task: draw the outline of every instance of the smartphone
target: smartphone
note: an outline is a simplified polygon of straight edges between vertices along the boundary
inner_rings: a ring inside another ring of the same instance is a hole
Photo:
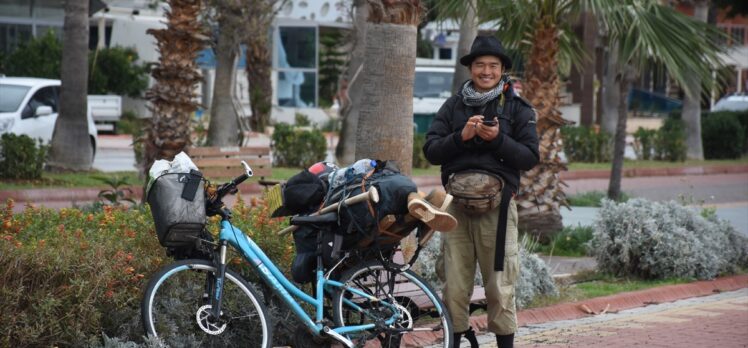
[[[482,123],[484,125],[491,127],[496,125],[497,123],[497,121],[495,120],[483,120]]]

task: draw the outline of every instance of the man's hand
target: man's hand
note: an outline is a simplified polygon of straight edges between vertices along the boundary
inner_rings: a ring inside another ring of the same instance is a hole
[[[482,123],[482,121],[478,123],[476,129],[476,134],[484,140],[487,141],[492,141],[498,136],[499,132],[499,126],[498,119],[494,117],[495,124],[492,126],[487,125]],[[464,138],[464,132],[463,135]]]
[[[472,139],[477,134],[478,126],[482,123],[483,117],[482,115],[474,115],[469,118],[464,127],[462,131],[462,140],[465,141]]]

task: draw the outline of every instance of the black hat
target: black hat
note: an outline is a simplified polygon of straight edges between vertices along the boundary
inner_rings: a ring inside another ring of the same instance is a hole
[[[271,214],[271,217],[277,217],[308,213],[316,210],[323,201],[326,191],[325,185],[318,176],[305,169],[303,171],[291,177],[284,185],[282,189],[282,205]]]
[[[503,67],[506,70],[511,69],[512,65],[511,59],[507,56],[501,43],[495,36],[477,36],[472,44],[470,53],[460,58],[460,63],[465,66],[470,66],[474,59],[480,56],[484,56],[489,55],[498,57],[502,61]]]

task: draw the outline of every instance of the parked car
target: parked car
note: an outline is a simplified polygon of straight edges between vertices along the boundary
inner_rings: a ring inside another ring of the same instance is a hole
[[[414,121],[416,125],[416,133],[425,133],[430,125],[434,117],[441,106],[451,95],[452,82],[454,74],[454,66],[446,66],[443,62],[440,66],[421,66],[417,65],[415,69],[415,77],[413,93],[413,105]]]
[[[8,77],[0,77],[0,134],[5,133],[24,134],[36,139],[41,139],[42,143],[47,144],[51,141],[58,113],[61,80],[34,78]],[[88,131],[93,154],[95,155],[98,139],[90,108],[87,113],[88,125]]]
[[[721,99],[717,102],[711,110],[712,112],[717,111],[741,111],[748,110],[748,95],[731,95]]]

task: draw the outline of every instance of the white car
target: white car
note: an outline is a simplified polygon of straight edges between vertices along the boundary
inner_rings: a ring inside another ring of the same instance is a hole
[[[712,112],[717,111],[741,111],[748,110],[748,95],[731,95],[721,99],[717,102],[711,110]]]
[[[34,78],[0,77],[0,134],[4,133],[25,134],[34,139],[40,139],[45,144],[50,144],[58,113],[61,80]],[[98,138],[96,128],[89,108],[87,113],[88,123],[88,131],[93,154],[95,155]]]
[[[417,133],[425,133],[429,126],[434,116],[444,103],[451,95],[452,82],[454,74],[454,67],[434,66],[416,66],[413,94],[413,110]]]

